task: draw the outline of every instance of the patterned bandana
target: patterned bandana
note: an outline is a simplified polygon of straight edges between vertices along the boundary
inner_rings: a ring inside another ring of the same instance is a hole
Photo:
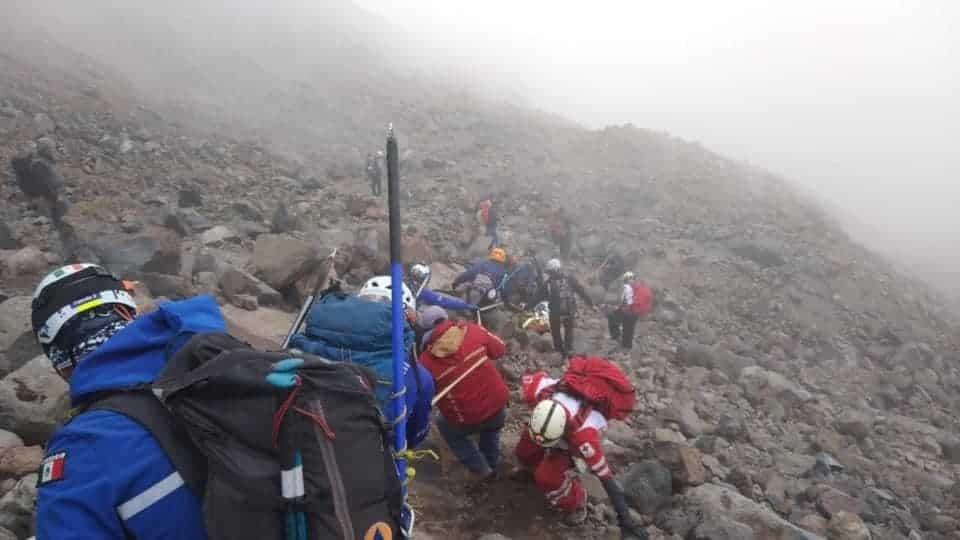
[[[75,327],[64,330],[69,332],[66,339],[58,339],[50,345],[47,354],[57,372],[62,374],[71,370],[86,356],[108,340],[130,322],[124,319],[114,312],[105,315],[81,321]]]

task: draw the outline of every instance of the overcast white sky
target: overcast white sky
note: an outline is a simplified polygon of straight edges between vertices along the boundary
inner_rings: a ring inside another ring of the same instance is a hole
[[[554,0],[359,0],[360,4],[424,38],[441,55],[520,85],[541,108],[561,113],[590,126],[630,122],[702,142],[733,157],[747,159],[798,179],[902,242],[955,246],[960,220],[960,0],[806,0],[802,2],[779,0],[670,1],[622,0],[561,1]]]

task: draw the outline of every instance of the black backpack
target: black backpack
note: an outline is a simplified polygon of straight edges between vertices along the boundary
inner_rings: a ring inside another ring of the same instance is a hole
[[[84,410],[109,410],[129,416],[151,432],[177,468],[189,488],[202,497],[205,526],[209,540],[284,540],[286,527],[296,527],[296,518],[305,524],[307,538],[355,540],[365,538],[401,538],[402,492],[391,451],[389,432],[373,393],[375,379],[371,371],[349,363],[334,363],[312,355],[259,352],[227,334],[212,333],[196,335],[171,358],[151,389],[104,395]],[[298,384],[289,390],[275,387],[265,380],[276,362],[294,357],[304,359],[295,372]],[[280,484],[297,485],[296,471],[302,462],[302,497],[283,498]]]

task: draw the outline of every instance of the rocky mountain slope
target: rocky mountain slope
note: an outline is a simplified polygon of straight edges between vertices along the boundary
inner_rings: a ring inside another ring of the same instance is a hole
[[[230,54],[197,55],[186,45],[166,49],[156,73],[129,69],[135,59],[148,66],[158,43],[170,44],[161,23],[139,41],[126,34],[124,55],[109,54],[107,35],[95,44],[13,16],[0,23],[0,163],[33,148],[52,154],[70,207],[59,229],[41,204],[24,197],[11,177],[0,187],[0,539],[29,536],[39,447],[65,409],[65,387],[53,374],[28,333],[29,294],[42,273],[65,260],[94,259],[141,282],[143,303],[204,292],[218,296],[236,332],[265,347],[284,334],[297,304],[316,278],[334,272],[354,285],[383,268],[387,254],[385,200],[370,198],[361,171],[362,155],[381,146],[384,123],[395,122],[403,151],[403,215],[407,261],[432,261],[441,285],[479,249],[469,243],[470,207],[480,192],[497,192],[503,208],[503,235],[510,250],[552,254],[546,217],[561,204],[577,218],[577,240],[570,266],[603,298],[596,271],[614,253],[636,262],[635,270],[657,289],[657,310],[641,327],[634,352],[614,355],[640,389],[640,406],[628,423],[612,426],[608,447],[635,508],[656,538],[732,539],[736,538],[927,539],[960,538],[960,371],[956,320],[935,291],[905,276],[849,239],[831,219],[777,178],[666,134],[624,125],[591,132],[549,115],[492,102],[398,71],[377,41],[340,41],[342,54],[320,62],[283,39],[261,57],[250,56],[238,37]],[[593,483],[591,521],[578,529],[564,529],[531,486],[505,479],[484,488],[471,485],[448,459],[442,465],[422,462],[412,493],[424,538],[616,538],[611,512]],[[510,340],[510,356],[500,365],[512,386],[527,369],[562,369],[544,338],[520,333],[504,313],[487,321]],[[607,352],[611,347],[600,314],[585,312],[579,325],[580,349]],[[515,441],[525,412],[514,404],[505,446]],[[347,10],[342,26],[370,20],[360,12]],[[351,69],[338,71],[332,58],[346,58]],[[326,255],[338,247],[331,269]],[[296,61],[270,63],[285,54]]]

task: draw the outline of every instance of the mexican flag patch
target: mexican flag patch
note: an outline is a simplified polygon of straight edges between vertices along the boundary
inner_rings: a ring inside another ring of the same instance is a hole
[[[65,464],[67,453],[61,452],[47,457],[42,462],[40,468],[38,485],[42,486],[48,483],[64,479]]]

